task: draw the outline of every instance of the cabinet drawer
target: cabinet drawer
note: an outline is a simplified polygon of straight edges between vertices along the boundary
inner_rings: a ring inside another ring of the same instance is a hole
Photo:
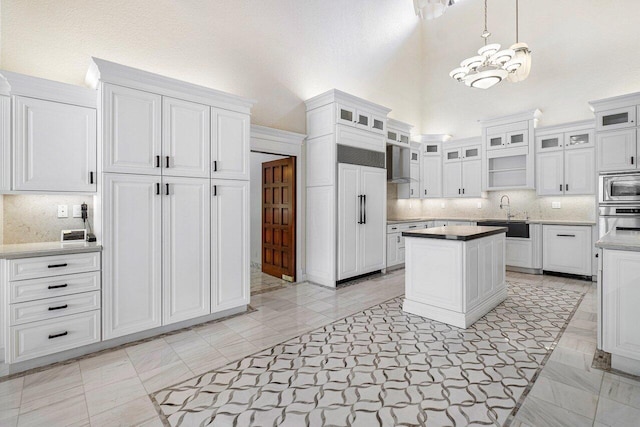
[[[591,237],[592,231],[590,226],[569,226],[543,225],[543,270],[589,276],[592,274],[591,263],[591,249],[592,248]]]
[[[19,280],[62,275],[82,272],[95,271],[100,269],[100,252],[90,252],[77,254],[37,257],[11,260],[9,264],[9,280]]]
[[[100,341],[100,309],[89,312],[15,326],[10,328],[8,359],[9,363],[19,362],[86,345]]]
[[[100,309],[100,291],[95,291],[80,294],[50,298],[42,300],[13,304],[9,305],[10,317],[10,326],[14,326],[25,323],[57,318],[69,315]]]
[[[100,290],[101,286],[101,275],[99,270],[93,272],[25,280],[9,283],[9,303],[17,303],[80,293]]]

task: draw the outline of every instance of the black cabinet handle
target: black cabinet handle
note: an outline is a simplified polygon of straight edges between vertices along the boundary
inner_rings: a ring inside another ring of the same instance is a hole
[[[68,335],[68,331],[64,331],[64,332],[56,334],[50,334],[48,337],[48,339],[52,339]]]
[[[165,167],[168,168],[170,167],[170,160],[169,156],[166,156],[166,158]]]
[[[61,284],[59,285],[49,285],[48,288],[49,289],[51,290],[52,289],[64,288],[68,286],[68,284]]]
[[[89,172],[89,178],[90,184],[94,184],[94,172],[90,171],[92,172]]]
[[[567,183],[565,186],[565,191],[568,191],[569,189],[569,187]]]
[[[427,195],[427,189],[424,190],[424,195]]]
[[[65,305],[54,307],[48,307],[48,310],[51,311],[57,310],[64,309],[68,308],[68,304],[63,304]]]
[[[562,190],[562,184],[560,184],[559,189],[561,192]]]
[[[214,185],[213,188],[213,196],[217,196],[217,185]]]
[[[362,202],[362,195],[358,195],[359,211],[358,221],[357,224],[363,224],[362,215],[363,211]]]
[[[364,206],[363,213],[363,224],[366,224],[366,195],[363,195],[363,208]]]
[[[634,165],[634,156],[631,156],[631,165]]]
[[[54,264],[48,265],[48,268],[56,268],[65,267],[69,264],[65,263],[61,263],[63,264]]]
[[[461,189],[459,189],[459,194],[461,194]]]
[[[596,256],[594,257],[599,258],[599,254],[598,253],[594,255]]]
[[[158,155],[154,156],[156,157],[156,168],[159,168],[160,166],[160,156]]]
[[[408,227],[411,229],[412,228],[417,228],[417,226],[415,225],[413,225]]]
[[[462,194],[465,194],[465,190],[464,187],[462,190]]]
[[[217,167],[218,169],[217,164],[217,160],[214,160],[213,165],[214,163],[214,172],[217,172]]]
[[[156,195],[160,195],[160,183],[156,183]]]
[[[575,234],[557,234],[557,237],[576,237]]]
[[[167,183],[165,184],[166,188],[166,195],[169,195],[169,184]]]

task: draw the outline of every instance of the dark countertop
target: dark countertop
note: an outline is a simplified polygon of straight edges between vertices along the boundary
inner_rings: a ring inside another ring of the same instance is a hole
[[[595,246],[602,249],[626,251],[640,251],[640,231],[628,230],[612,230],[606,234],[595,243]]]
[[[405,237],[411,237],[437,239],[442,239],[463,241],[467,241],[508,232],[506,227],[478,226],[447,226],[445,227],[437,227],[426,229],[422,229],[411,231],[406,231],[401,234]]]
[[[387,225],[391,225],[415,222],[438,221],[466,221],[470,222],[489,221],[507,221],[506,218],[452,218],[421,217],[417,218],[402,219],[396,218],[388,218]],[[563,225],[590,226],[594,226],[596,225],[595,221],[582,221],[560,220],[530,219],[520,219],[512,218],[511,222],[521,222],[523,221],[530,224]]]
[[[0,259],[11,259],[35,257],[44,256],[69,254],[91,252],[97,252],[102,250],[102,246],[94,242],[90,243],[86,242],[68,242],[64,243],[58,242],[42,242],[38,243],[10,244],[0,245]]]

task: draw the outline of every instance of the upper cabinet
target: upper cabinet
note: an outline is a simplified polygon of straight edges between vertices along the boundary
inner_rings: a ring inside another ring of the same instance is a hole
[[[442,161],[441,148],[442,146],[440,142],[427,142],[423,144],[422,158],[422,162],[420,166],[421,184],[421,190],[420,192],[421,198],[437,198],[442,197]]]
[[[481,121],[483,140],[483,161],[482,190],[491,191],[511,189],[533,189],[535,185],[535,167],[533,144],[535,128],[541,114],[540,110],[534,110],[503,117],[489,119]]]
[[[0,114],[0,142],[2,146],[2,158],[0,166],[0,192],[95,192],[97,179],[96,135],[96,93],[92,90],[37,78],[0,71]]]
[[[589,102],[596,116],[596,147],[598,167],[598,171],[605,173],[623,171],[633,171],[638,169],[638,149],[637,144],[639,131],[638,122],[640,115],[640,92]]]
[[[482,176],[481,169],[482,171],[482,150],[481,139],[477,137],[443,143],[443,162],[442,191],[443,197],[453,198],[462,197],[480,197],[482,190],[481,186]]]
[[[593,122],[589,120],[550,127],[536,129],[536,157],[537,161],[536,176],[536,193],[541,196],[564,195],[590,195],[595,194],[595,150]]]
[[[211,158],[212,166],[211,172],[212,178],[249,180],[250,142],[250,118],[248,115],[231,111],[213,109],[211,118],[213,138],[212,139],[212,154]]]
[[[412,126],[406,123],[401,122],[390,118],[387,122],[386,130],[387,140],[386,139],[387,144],[406,146],[407,148],[410,144],[410,137]]]
[[[342,104],[337,104],[337,123],[372,131],[377,133],[384,134],[386,128],[385,124],[387,115],[377,114],[365,108],[359,108]]]

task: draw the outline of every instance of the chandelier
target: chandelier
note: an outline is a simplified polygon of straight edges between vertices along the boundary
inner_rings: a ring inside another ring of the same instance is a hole
[[[449,76],[460,82],[464,83],[468,86],[483,89],[488,89],[518,71],[525,63],[525,59],[529,59],[526,64],[530,69],[530,51],[525,43],[517,43],[508,49],[501,50],[500,44],[489,44],[488,39],[491,35],[487,28],[487,0],[484,0],[484,30],[481,36],[484,40],[484,46],[478,50],[478,55],[468,58],[461,62],[459,67],[451,71]],[[525,77],[513,81],[522,81]],[[528,76],[528,69],[526,73]]]
[[[413,0],[414,8],[416,15],[422,19],[429,20],[437,18],[443,15],[447,8],[455,3],[455,0]]]
[[[519,42],[519,0],[516,0],[516,43],[510,47],[515,53],[515,59],[520,61],[522,65],[508,75],[508,80],[511,82],[519,82],[525,80],[529,75],[531,67],[531,52],[529,49],[527,44]]]

